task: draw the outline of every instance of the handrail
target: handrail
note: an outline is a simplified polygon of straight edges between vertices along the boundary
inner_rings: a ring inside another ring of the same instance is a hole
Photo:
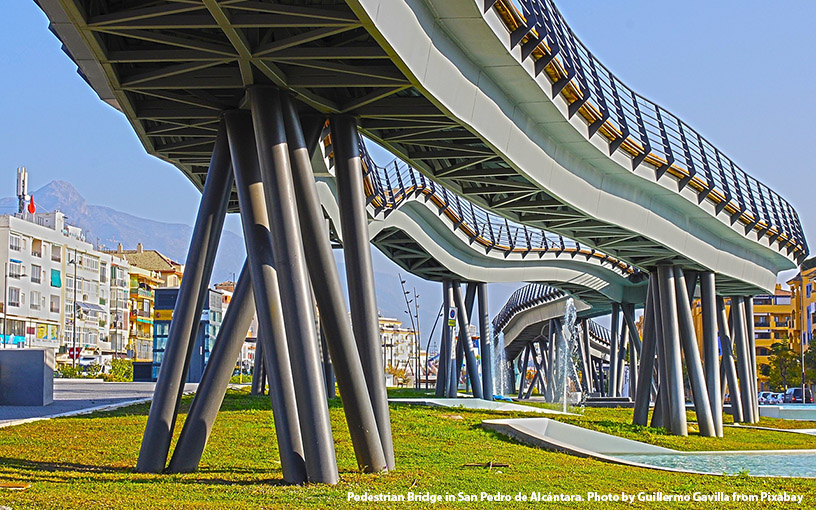
[[[493,330],[496,335],[506,327],[514,316],[522,312],[568,295],[563,291],[545,284],[534,283],[523,286],[515,291],[492,321]],[[610,345],[611,332],[593,320],[588,319],[588,332],[598,342],[605,345]]]
[[[410,166],[397,159],[384,166],[375,164],[362,140],[359,147],[363,164],[365,192],[370,204],[379,212],[386,215],[395,210],[407,200],[421,196],[433,202],[452,223],[454,230],[460,230],[473,242],[481,244],[487,251],[496,250],[509,254],[514,253],[523,255],[535,254],[541,257],[548,253],[557,255],[584,256],[587,260],[594,259],[600,264],[607,264],[624,277],[639,271],[629,264],[598,251],[583,247],[577,242],[559,235],[513,222],[492,213],[449,191]]]
[[[508,29],[512,48],[521,45],[523,59],[534,58],[536,75],[545,72],[553,83],[553,93],[562,95],[569,105],[569,118],[578,113],[588,123],[590,136],[600,133],[610,141],[610,155],[619,150],[631,158],[633,170],[645,161],[654,167],[657,179],[668,173],[678,179],[680,191],[688,185],[697,192],[698,204],[707,199],[713,203],[717,214],[724,210],[729,214],[732,225],[738,221],[744,226],[745,236],[755,230],[758,239],[767,236],[770,244],[777,242],[780,250],[786,246],[788,255],[795,252],[798,260],[803,260],[809,252],[798,215],[788,202],[767,186],[749,175],[705,138],[672,113],[631,90],[597,59],[575,35],[552,0],[485,0],[485,12],[494,7]]]

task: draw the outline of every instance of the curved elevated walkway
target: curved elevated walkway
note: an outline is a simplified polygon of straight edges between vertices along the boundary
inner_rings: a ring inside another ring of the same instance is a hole
[[[133,0],[102,4],[85,0],[38,0],[66,51],[101,98],[126,114],[147,151],[179,167],[199,188],[203,186],[221,112],[246,106],[246,87],[266,83],[292,91],[304,111],[357,116],[361,130],[445,188],[504,218],[561,235],[645,270],[663,262],[716,273],[718,292],[748,296],[773,287],[777,271],[790,268],[809,253],[796,212],[772,190],[747,175],[703,137],[667,111],[635,94],[599,63],[574,35],[550,0],[412,0],[385,2],[378,0],[301,0],[297,2],[224,2],[216,0],[195,4]]]

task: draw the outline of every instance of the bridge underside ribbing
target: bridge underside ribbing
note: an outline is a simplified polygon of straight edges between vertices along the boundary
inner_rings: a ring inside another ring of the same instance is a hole
[[[266,83],[287,89],[295,96],[302,114],[351,114],[359,118],[359,129],[448,189],[501,216],[534,227],[565,235],[587,246],[644,269],[668,262],[705,270],[714,257],[702,262],[676,244],[668,245],[618,221],[606,221],[603,202],[593,213],[564,199],[555,181],[547,185],[492,137],[489,129],[482,133],[475,118],[467,120],[443,97],[435,97],[436,87],[412,67],[411,52],[403,53],[399,37],[414,37],[417,50],[452,62],[456,44],[469,44],[444,33],[457,27],[439,21],[454,11],[470,17],[474,12],[485,29],[496,15],[491,10],[483,18],[473,1],[440,4],[430,1],[386,4],[375,19],[371,1],[238,1],[206,0],[199,4],[129,0],[112,4],[83,0],[39,0],[53,27],[84,77],[104,100],[124,112],[148,152],[176,165],[201,189],[205,182],[220,112],[247,105],[246,87]],[[752,293],[770,282],[766,268],[782,263],[768,254],[758,255],[764,248],[749,248],[755,269],[715,270],[721,291]],[[461,62],[461,75],[486,90],[496,86],[487,72],[468,77],[474,63]],[[748,228],[763,238],[774,235],[780,249],[793,250],[789,239],[755,223]],[[485,119],[504,115],[491,95],[490,100],[471,114]],[[387,19],[406,21],[397,33],[384,33]],[[557,106],[563,97],[541,93],[539,101]],[[237,211],[237,196],[233,192],[228,210]],[[435,8],[439,18],[425,18]],[[483,42],[501,49],[503,42]],[[487,48],[473,46],[475,56]],[[662,179],[675,179],[669,171]],[[653,189],[664,190],[665,182]],[[446,71],[437,78],[448,79]]]

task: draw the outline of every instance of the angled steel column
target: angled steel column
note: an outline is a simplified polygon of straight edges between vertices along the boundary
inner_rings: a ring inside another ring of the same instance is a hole
[[[297,208],[291,207],[296,201],[279,89],[253,85],[248,90],[262,179],[264,186],[274,249],[274,258],[278,274],[281,295],[287,298],[282,300],[285,327],[292,366],[297,368],[293,373],[308,478],[310,482],[333,484],[339,480],[320,357],[318,336],[315,325],[311,287],[306,265],[303,242]]]
[[[683,271],[679,266],[674,266],[676,296],[677,300],[680,337],[682,341],[686,368],[689,377],[700,433],[706,437],[716,437],[716,433],[711,406],[709,399],[695,332],[687,285]]]
[[[232,111],[225,114],[235,175],[244,234],[260,331],[259,337],[263,342],[263,351],[270,387],[269,394],[271,399],[284,479],[288,482],[299,484],[307,481],[307,476],[289,351],[284,322],[278,279],[272,247],[273,243],[269,225],[265,194],[259,164],[251,115],[248,111]]]
[[[750,380],[752,373],[750,366],[751,358],[747,348],[746,321],[744,301],[742,296],[731,296],[731,311],[733,322],[733,341],[736,347],[737,359],[737,372],[739,379],[739,389],[742,402],[743,417],[747,423],[755,423],[754,412],[754,408],[752,401],[755,397],[751,394],[752,390],[752,386]]]
[[[750,381],[752,385],[752,397],[751,401],[753,405],[755,422],[759,422],[758,391],[756,352],[755,340],[754,307],[753,296],[744,296],[745,315],[747,332],[748,351],[751,359],[750,364],[751,372]]]
[[[463,348],[467,371],[472,390],[473,396],[480,399],[484,398],[482,383],[479,376],[477,363],[472,342],[469,337],[469,318],[461,290],[461,286],[459,282],[455,282],[453,287],[454,301],[459,313],[457,314],[459,326],[459,341]]]
[[[303,242],[309,249],[305,250],[306,261],[320,315],[324,360],[327,360],[324,377],[331,387],[327,392],[328,396],[334,397],[334,380],[336,377],[346,418],[359,467],[365,471],[378,471],[386,468],[386,459],[359,352],[348,316],[339,275],[330,243],[328,229],[318,194],[310,158],[312,150],[292,101],[287,95],[282,98],[284,117],[292,167],[292,173]],[[318,138],[323,123],[319,121],[308,126],[310,139]]]
[[[685,396],[683,380],[680,339],[678,325],[677,300],[675,294],[675,280],[671,265],[660,264],[658,268],[658,275],[661,303],[661,320],[663,332],[664,351],[666,359],[669,405],[670,429],[673,434],[685,436],[688,434],[685,408]]]
[[[742,410],[742,402],[733,352],[733,345],[728,318],[726,314],[725,302],[723,297],[717,295],[716,299],[718,312],[717,318],[722,350],[722,363],[724,367],[730,398],[730,403],[734,422],[744,422],[744,417]]]
[[[253,370],[250,391],[250,395],[264,395],[266,391],[266,377],[263,360],[262,356],[263,356],[262,350],[260,347],[261,343],[260,339],[256,339],[256,343],[255,358],[253,362]]]
[[[482,369],[483,398],[487,400],[493,400],[494,391],[493,370],[493,362],[492,343],[489,339],[490,331],[490,322],[487,291],[487,283],[477,283],[478,301],[478,309],[480,340],[480,345]]]
[[[629,335],[629,343],[630,347],[629,351],[630,393],[630,397],[634,400],[636,394],[638,382],[639,360],[642,348],[641,341],[639,337],[637,328],[634,320],[635,304],[627,304],[623,309],[623,315]]]
[[[162,363],[141,445],[136,471],[144,473],[158,473],[164,471],[176,417],[180,403],[192,351],[200,323],[200,318],[226,213],[233,180],[230,164],[230,153],[225,126],[222,120],[219,127],[186,260],[185,274],[180,287]]]
[[[345,264],[348,284],[353,329],[358,348],[387,465],[390,470],[395,466],[384,370],[381,358],[382,347],[379,332],[378,312],[369,239],[363,183],[363,174],[356,120],[350,116],[334,116],[331,121],[341,224],[343,235]]]
[[[320,346],[324,383],[326,387],[326,394],[328,400],[336,398],[336,391],[335,387],[336,381],[334,369],[326,339],[326,335],[323,327],[321,326],[319,330],[320,342]],[[373,420],[373,409],[371,415]],[[370,405],[370,400],[366,400],[367,401]],[[345,413],[349,413],[347,409]]]
[[[582,339],[587,363],[586,368],[588,372],[587,376],[588,386],[588,393],[594,393],[595,379],[591,351],[591,343],[589,331],[588,319],[582,319]]]
[[[652,427],[667,427],[670,421],[669,412],[668,370],[666,361],[665,347],[662,322],[663,324],[661,292],[658,275],[654,272],[655,279],[653,289],[653,313],[657,361],[656,367],[658,386],[655,398],[655,404],[651,424]]]
[[[702,331],[703,359],[709,400],[711,407],[715,430],[717,437],[723,437],[721,381],[719,366],[719,352],[717,340],[716,295],[715,276],[713,272],[701,272],[700,277],[701,305],[702,309]]]
[[[628,345],[629,334],[628,333],[628,326],[624,320],[621,324],[619,348],[617,366],[618,380],[616,390],[616,396],[622,396],[622,388],[624,380],[624,370],[626,354],[630,348]],[[623,309],[628,305],[621,303],[621,315],[624,315]]]
[[[443,309],[443,322],[441,330],[441,339],[439,352],[435,394],[436,397],[446,397],[448,386],[448,374],[451,344],[450,334],[450,329],[448,325],[450,310],[450,301],[448,300],[449,288],[452,283],[448,280],[442,280]]]
[[[218,412],[222,403],[233,372],[236,360],[239,356],[255,312],[253,291],[248,268],[245,262],[208,361],[169,464],[168,471],[172,473],[192,472],[197,469]]]
[[[608,392],[609,397],[617,397],[617,386],[618,376],[617,372],[618,366],[619,348],[618,344],[619,340],[618,336],[619,332],[619,311],[620,305],[613,302],[611,316],[611,333],[610,352]]]
[[[548,362],[547,383],[548,387],[547,402],[554,402],[556,397],[555,393],[557,386],[556,378],[557,376],[557,368],[556,343],[558,322],[554,319],[549,320],[548,343]]]
[[[643,322],[643,342],[642,346],[637,389],[635,396],[635,403],[633,415],[633,423],[644,426],[648,425],[648,416],[656,350],[656,336],[654,314],[654,292],[656,276],[653,272],[649,278]]]
[[[531,348],[529,343],[524,347],[524,352],[522,357],[523,361],[520,366],[520,378],[518,390],[518,399],[522,399],[524,395],[524,391],[525,387],[527,370]]]
[[[250,393],[253,395],[261,395],[265,394],[266,382],[267,378],[266,374],[265,365],[263,360],[262,341],[257,337],[256,342],[255,358],[253,368],[253,374]],[[254,304],[254,295],[253,297],[253,306]],[[258,334],[260,336],[259,331]]]
[[[458,395],[458,388],[461,374],[460,365],[463,354],[459,352],[460,344],[455,334],[455,325],[451,325],[449,317],[446,326],[448,330],[449,346],[450,357],[448,363],[447,378],[448,376],[446,394],[447,398],[456,398]],[[458,314],[454,299],[454,286],[458,284],[454,281],[451,281],[447,289],[447,294],[446,299],[449,305],[449,310],[454,310],[454,313]]]
[[[579,335],[578,343],[579,347],[579,352],[581,371],[581,382],[585,393],[590,393],[590,389],[591,387],[588,376],[589,372],[588,370],[587,353],[585,348],[585,344],[582,331]]]

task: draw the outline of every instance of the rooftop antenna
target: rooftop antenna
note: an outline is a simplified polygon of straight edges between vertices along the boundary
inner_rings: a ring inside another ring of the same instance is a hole
[[[26,204],[29,198],[28,191],[28,173],[25,167],[17,167],[17,186],[18,208],[18,213],[23,213],[25,210]]]

